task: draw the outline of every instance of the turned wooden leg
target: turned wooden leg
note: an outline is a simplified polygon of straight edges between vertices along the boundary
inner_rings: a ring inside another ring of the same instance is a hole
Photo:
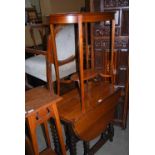
[[[66,149],[70,148],[69,147],[69,132],[68,134],[69,131],[68,126],[65,122],[64,124],[64,128],[66,140]]]
[[[112,143],[114,134],[114,129],[113,124],[109,124],[108,131],[109,139]]]
[[[55,124],[53,120],[51,120],[50,124],[51,122],[50,126],[52,134],[54,144],[55,150],[55,152],[58,154],[56,155],[61,155],[61,150],[58,136]]]
[[[76,149],[76,138],[72,129],[71,125],[68,124],[67,127],[68,132],[67,130],[67,136],[66,136],[68,140],[67,139],[67,143],[69,144],[70,155],[76,155],[77,154]]]
[[[76,151],[76,140],[73,134],[71,137],[70,135],[70,154],[72,155],[76,155],[77,154]]]
[[[84,155],[88,155],[89,151],[89,142],[84,141],[83,143],[84,149]]]
[[[100,139],[105,140],[107,139],[107,134],[103,132],[101,135]]]

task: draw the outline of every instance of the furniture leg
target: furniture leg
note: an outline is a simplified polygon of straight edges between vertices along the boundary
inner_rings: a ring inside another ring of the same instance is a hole
[[[51,122],[50,126],[52,134],[54,144],[55,150],[55,152],[58,154],[56,155],[61,155],[61,149],[59,144],[59,140],[56,128],[55,124],[53,120],[51,120],[50,124]]]
[[[68,131],[67,130],[68,134],[67,136],[68,140],[70,152],[70,155],[76,155],[77,154],[76,149],[76,138],[72,129],[71,125],[69,123],[67,127]]]
[[[108,133],[110,142],[114,141],[113,140],[114,133],[114,129],[113,124],[110,123],[108,129]]]
[[[66,139],[66,148],[68,151],[69,145],[69,135],[68,130],[69,132],[68,128],[68,124],[67,126],[65,122],[64,124],[64,128]]]
[[[89,142],[84,141],[83,143],[84,149],[84,155],[88,155],[89,149]]]

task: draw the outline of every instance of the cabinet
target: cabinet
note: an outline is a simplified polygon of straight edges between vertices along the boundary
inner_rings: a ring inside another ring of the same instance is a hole
[[[116,66],[117,70],[116,79],[116,84],[120,87],[124,88],[124,90],[127,84],[128,76],[128,67],[129,47],[129,0],[86,0],[85,3],[86,7],[86,11],[97,12],[115,12],[115,53],[117,65]],[[94,36],[95,58],[95,68],[98,69],[102,69],[106,72],[108,72],[109,68],[107,61],[106,63],[105,61],[109,55],[108,49],[110,45],[109,46],[109,41],[110,39],[106,36],[109,36],[110,30],[109,21],[107,21],[103,23],[96,24],[94,30]],[[120,104],[117,109],[116,116],[116,121],[124,127],[125,127],[127,115],[128,107],[128,94],[127,92],[125,97]]]

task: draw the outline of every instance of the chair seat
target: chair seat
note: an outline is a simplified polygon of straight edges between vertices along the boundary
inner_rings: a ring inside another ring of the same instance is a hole
[[[46,72],[46,61],[45,56],[41,55],[36,55],[38,56],[34,56],[29,58],[25,60],[25,71],[26,73],[44,81],[47,81]],[[66,64],[59,67],[59,70],[60,78],[63,78],[76,72],[76,62],[74,61],[71,62]],[[52,64],[51,63],[52,67],[52,80],[54,81],[56,80],[55,73],[54,65]]]

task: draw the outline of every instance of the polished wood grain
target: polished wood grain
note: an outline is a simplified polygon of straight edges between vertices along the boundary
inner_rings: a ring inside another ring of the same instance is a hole
[[[50,24],[65,24],[78,23],[79,17],[80,16],[82,15],[83,20],[86,22],[98,22],[103,21],[110,20],[114,19],[114,14],[112,11],[111,13],[107,12],[103,14],[104,13],[99,12],[89,13],[91,12],[87,13],[85,12],[81,13],[78,12],[74,13],[65,13],[51,14],[50,17]]]
[[[36,112],[42,108],[44,108],[48,107],[51,103],[52,101],[56,101],[55,102],[62,100],[61,99],[60,97],[56,95],[52,95],[46,87],[40,86],[41,87],[37,87],[30,90],[26,91],[25,96],[25,108],[26,112],[27,112],[33,109]],[[29,116],[29,113],[26,113],[26,117]]]
[[[78,18],[78,31],[79,47],[79,68],[80,72],[79,75],[80,91],[81,99],[82,109],[81,107],[83,114],[85,111],[84,96],[84,72],[83,70],[84,66],[83,68],[84,63],[83,54],[83,34],[82,19],[83,17],[80,15]]]
[[[105,130],[109,122],[113,120],[114,111],[120,97],[121,91],[120,89],[116,90],[114,90],[112,85],[107,84],[102,81],[94,82],[93,81],[85,85],[86,98],[85,96],[86,109],[85,113],[82,113],[81,109],[80,98],[78,91],[78,89],[75,89],[66,94],[62,96],[63,100],[59,102],[58,109],[60,114],[60,118],[65,121],[69,122],[74,125],[73,126],[75,132],[80,138],[81,139],[86,140],[90,140],[94,138],[102,132],[103,132],[103,128]],[[90,127],[92,128],[92,132],[88,132]],[[90,121],[87,120],[92,120]]]

